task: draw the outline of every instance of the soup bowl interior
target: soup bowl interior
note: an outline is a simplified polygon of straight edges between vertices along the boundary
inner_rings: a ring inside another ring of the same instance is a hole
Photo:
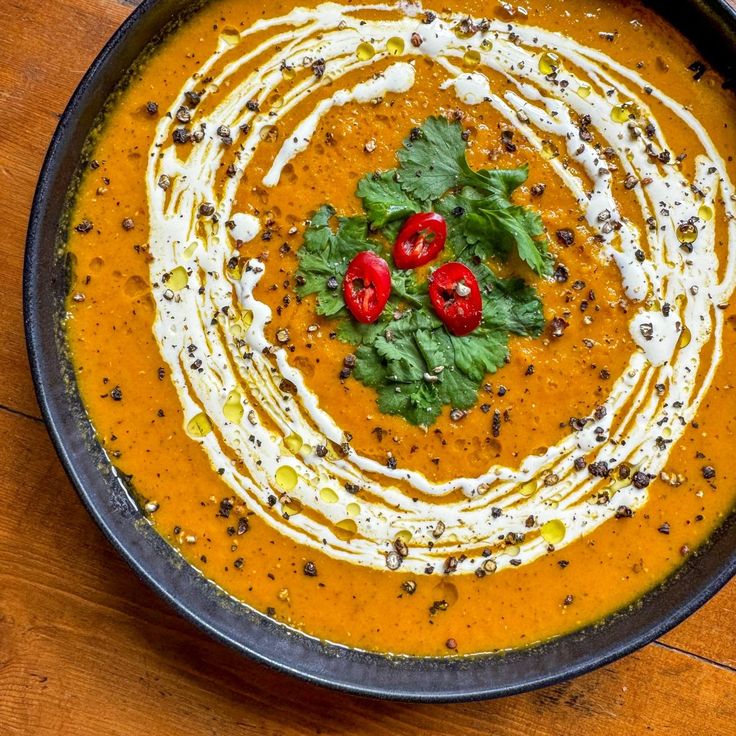
[[[145,0],[111,39],[82,80],[60,122],[41,173],[30,220],[25,259],[24,300],[27,343],[39,404],[61,461],[85,505],[111,542],[139,575],[184,616],[221,641],[259,661],[320,684],[364,695],[418,701],[457,701],[509,695],[561,681],[607,663],[642,646],[677,624],[714,594],[736,571],[736,515],[732,513],[700,552],[690,558],[680,570],[632,606],[593,626],[527,649],[461,658],[395,657],[353,650],[318,640],[283,626],[232,598],[187,564],[144,518],[124,480],[110,464],[87,417],[75,380],[62,329],[70,268],[61,237],[67,216],[67,193],[72,189],[86,138],[110,94],[143,49],[156,42],[171,24],[194,10],[199,3],[188,0]],[[736,47],[736,16],[724,0],[689,0],[674,4],[650,2],[708,53],[705,59],[728,76]]]

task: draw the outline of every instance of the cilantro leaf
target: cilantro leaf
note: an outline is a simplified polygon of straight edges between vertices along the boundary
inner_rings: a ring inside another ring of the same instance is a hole
[[[403,220],[396,220],[388,223],[380,230],[380,233],[390,247],[392,248],[398,237],[398,235],[403,225]]]
[[[367,222],[366,217],[337,217],[337,230],[332,230],[330,223],[335,215],[335,208],[325,205],[315,212],[304,234],[304,242],[297,254],[299,265],[298,275],[301,283],[296,289],[301,296],[315,294],[317,298],[317,313],[326,316],[335,316],[345,308],[342,292],[340,286],[350,260],[358,253],[365,250],[378,250],[380,246],[377,242],[368,239]],[[329,289],[328,282],[332,276],[337,279],[338,287],[334,289]]]
[[[299,294],[316,294],[318,314],[335,318],[337,338],[357,347],[353,377],[376,391],[378,408],[382,413],[400,415],[412,424],[427,426],[436,420],[445,406],[466,410],[475,404],[482,381],[507,362],[510,336],[537,337],[545,327],[542,305],[537,291],[519,278],[500,278],[486,264],[493,259],[506,259],[514,252],[539,275],[551,271],[542,221],[537,212],[514,203],[510,197],[527,180],[528,168],[474,171],[468,165],[461,125],[434,116],[406,140],[397,155],[399,168],[362,177],[356,190],[366,216],[337,217],[334,208],[324,205],[313,215],[299,253]],[[387,254],[408,215],[432,209],[444,216],[448,226],[446,255],[466,262],[476,275],[484,299],[481,325],[467,336],[452,336],[432,310],[426,281],[417,282],[417,271],[391,269],[392,291],[384,312],[374,324],[361,324],[347,313],[339,286],[351,259],[360,251],[370,249],[385,256],[391,268],[391,259]]]
[[[375,359],[375,354],[371,346],[365,345],[360,345],[355,353],[356,357],[356,364],[353,376],[367,387],[376,388],[386,385],[386,374],[388,369],[384,363]]]
[[[538,275],[550,275],[552,265],[547,249],[542,220],[535,211],[511,202],[512,193],[528,179],[528,167],[475,171],[468,165],[461,124],[440,117],[430,117],[417,132],[408,138],[397,155],[400,165],[397,173],[387,172],[392,187],[397,180],[405,193],[422,201],[427,208],[434,203],[434,209],[447,219],[453,211],[463,210],[466,219],[457,223],[449,235],[456,255],[476,256],[484,260],[493,257],[507,258],[514,248],[525,263]],[[462,186],[460,193],[449,191]]]
[[[387,172],[366,175],[359,181],[356,194],[361,199],[371,227],[382,228],[389,223],[402,220],[422,210],[420,204],[403,190],[397,179],[397,173],[395,169]]]
[[[538,214],[517,205],[510,204],[496,197],[490,197],[485,200],[478,201],[468,224],[468,231],[477,238],[478,243],[487,244],[491,238],[496,238],[502,249],[509,252],[515,245],[519,256],[538,275],[550,275],[552,263],[547,251],[546,240],[543,240],[544,230],[541,219]]]
[[[489,169],[473,171],[468,167],[463,178],[466,185],[473,186],[486,193],[509,199],[515,190],[526,182],[528,175],[528,165],[525,164],[515,169]]]
[[[455,366],[471,380],[475,382],[476,392],[486,375],[494,373],[505,364],[508,353],[508,336],[504,331],[483,325],[466,337],[449,336],[454,350]]]
[[[478,381],[467,375],[457,364],[452,336],[443,327],[432,330],[418,330],[415,334],[415,340],[420,349],[431,374],[436,375],[438,380],[435,385],[441,403],[455,408],[466,409],[471,407],[476,401],[479,387]]]
[[[378,390],[377,407],[385,414],[402,416],[409,423],[420,426],[429,426],[439,417],[442,407],[437,400],[436,392],[429,384],[421,383],[408,386],[398,386],[391,384],[381,386]]]
[[[497,193],[482,197],[477,190],[470,187],[464,187],[459,193],[447,195],[436,204],[436,210],[445,217],[448,225],[448,237],[456,256],[466,258],[476,257],[485,260],[496,257],[505,260],[515,247],[520,258],[538,275],[550,275],[553,261],[547,251],[547,243],[541,217],[534,211],[512,203]]]
[[[403,148],[398,151],[397,156],[399,163],[398,177],[405,192],[426,203],[437,199],[459,183],[460,177],[467,169],[465,154],[466,146],[460,125],[449,121],[443,117],[429,117],[418,131],[418,135],[412,135],[404,141]]]
[[[395,306],[408,305],[413,307],[429,309],[428,290],[428,286],[426,282],[419,284],[416,280],[414,272],[407,270],[395,270],[392,274],[392,293],[395,300],[390,302],[390,305]]]
[[[542,304],[537,291],[520,278],[499,278],[487,267],[481,264],[473,267],[483,295],[483,327],[523,336],[538,337],[544,328],[544,318]]]
[[[439,416],[444,402],[440,398],[436,387],[427,382],[424,376],[430,369],[415,338],[416,324],[431,324],[422,314],[411,312],[399,320],[391,321],[370,345],[362,344],[356,352],[356,364],[353,374],[355,378],[366,385],[377,389],[377,405],[383,413],[401,416],[412,424],[428,426]]]
[[[338,322],[336,330],[336,334],[339,340],[346,343],[359,346],[363,344],[369,345],[373,343],[376,338],[385,328],[387,319],[383,317],[376,322],[371,324],[361,323],[353,319],[343,319]]]

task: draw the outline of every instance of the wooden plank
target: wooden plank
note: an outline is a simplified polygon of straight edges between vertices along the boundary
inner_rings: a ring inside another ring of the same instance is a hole
[[[492,730],[533,733],[550,734],[581,732],[590,734],[659,732],[690,734],[693,722],[707,723],[710,733],[727,733],[736,716],[734,671],[661,646],[651,646],[624,660],[575,681],[541,691],[496,702],[450,706],[416,706],[373,702],[309,686],[252,663],[212,641],[166,607],[120,560],[88,517],[62,473],[41,423],[0,411],[0,434],[6,439],[0,448],[0,497],[6,500],[0,522],[0,714],[3,734],[55,734],[224,733],[233,727],[246,734],[423,734],[432,733],[485,734]]]
[[[610,667],[561,686],[492,703],[445,706],[384,705],[321,690],[261,668],[213,642],[167,608],[132,573],[108,545],[77,500],[57,461],[41,424],[0,410],[0,496],[3,500],[0,533],[0,734],[58,734],[223,733],[232,728],[246,734],[415,734],[438,733],[476,734],[505,731],[541,734],[586,733],[730,733],[736,712],[732,696],[736,680],[736,584],[732,583],[705,608],[656,644]],[[11,288],[6,289],[0,329],[0,406],[37,416],[23,345],[20,287],[24,234],[36,177],[58,116],[77,82],[101,46],[135,4],[135,0],[59,0],[53,3],[8,0],[0,5],[0,124],[6,133],[0,153],[0,185],[4,194],[4,237],[0,239],[0,269]]]
[[[736,669],[736,581],[731,581],[724,589],[695,614],[660,640],[665,645],[675,647],[730,667]]]
[[[3,367],[3,379],[0,383],[0,404],[38,417],[38,412],[28,371],[22,324],[21,282],[23,249],[28,216],[38,175],[49,141],[69,97],[100,48],[137,3],[108,0],[64,0],[48,3],[33,3],[26,0],[5,0],[0,6],[0,59],[0,128],[13,134],[4,136],[0,161],[0,190],[4,193],[3,236],[0,240],[0,270],[7,286],[3,291],[2,323],[0,327],[0,363]]]

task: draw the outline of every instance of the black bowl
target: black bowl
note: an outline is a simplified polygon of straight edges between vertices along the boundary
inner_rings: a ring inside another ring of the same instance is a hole
[[[256,660],[316,683],[359,694],[414,701],[460,701],[509,695],[560,682],[615,660],[659,637],[700,607],[736,573],[736,513],[732,513],[706,545],[675,574],[632,606],[595,625],[537,646],[502,654],[449,659],[382,656],[326,643],[287,628],[230,597],[183,560],[145,520],[124,481],[115,472],[96,439],[79,395],[60,326],[68,281],[62,238],[67,194],[74,181],[86,137],[109,95],[142,50],[172,22],[193,9],[194,0],[144,0],[106,45],[80,83],[62,117],[52,141],[38,183],[28,230],[24,279],[25,327],[31,367],[41,410],[62,463],[93,518],[131,567],[171,605],[214,637]],[[682,0],[678,3],[656,2],[649,3],[678,26],[705,52],[706,60],[728,75],[728,65],[736,56],[736,13],[722,0]]]

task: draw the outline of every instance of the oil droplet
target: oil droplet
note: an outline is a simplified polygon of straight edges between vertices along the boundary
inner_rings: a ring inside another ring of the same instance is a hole
[[[475,68],[479,65],[481,60],[481,56],[478,51],[473,49],[468,49],[465,53],[463,57],[463,64],[466,69],[471,69]]]
[[[629,122],[633,118],[637,117],[638,110],[632,102],[627,101],[612,108],[610,117],[615,122],[622,124]]]
[[[293,80],[296,76],[296,71],[294,67],[284,64],[281,68],[282,75],[285,80],[289,81]]]
[[[390,37],[387,42],[387,50],[390,55],[398,56],[404,53],[405,43],[403,39],[399,37]]]
[[[481,47],[484,51],[488,51],[492,50],[493,46],[493,45],[490,39],[483,39],[481,42]]]
[[[537,491],[537,482],[533,479],[521,484],[518,488],[519,492],[522,496],[529,497],[533,496]]]
[[[282,508],[289,516],[293,516],[298,514],[303,511],[303,506],[302,502],[297,499],[287,497],[282,500]]]
[[[404,543],[408,544],[411,540],[413,536],[409,530],[400,530],[396,535],[396,539],[401,539]]]
[[[270,125],[264,125],[259,131],[259,135],[260,139],[264,142],[272,143],[277,141],[279,137],[279,132],[276,126]]]
[[[591,95],[592,91],[591,86],[586,83],[581,83],[577,89],[577,93],[581,98],[586,99]]]
[[[545,139],[542,143],[542,157],[548,160],[554,159],[560,155],[558,147],[552,142]]]
[[[276,483],[287,492],[294,489],[298,480],[298,476],[295,470],[290,466],[285,465],[278,468],[275,474]]]
[[[561,64],[560,58],[555,52],[544,52],[539,59],[538,68],[541,73],[546,76],[555,72],[560,68]]]
[[[336,523],[335,528],[335,535],[340,539],[344,541],[349,541],[356,536],[358,530],[356,522],[353,519],[347,518]]]
[[[190,419],[186,426],[186,430],[189,435],[195,438],[202,438],[208,435],[212,430],[212,425],[208,416],[204,413],[199,413]]]
[[[180,291],[187,285],[189,276],[185,268],[181,266],[176,267],[170,272],[168,280],[166,282],[166,287],[171,289],[174,291]]]
[[[519,555],[521,551],[519,545],[509,545],[504,548],[502,553],[511,557],[515,557]]]
[[[713,218],[714,214],[713,209],[709,205],[703,204],[699,209],[698,213],[698,217],[705,222],[709,221]]]
[[[277,93],[273,93],[268,99],[268,105],[273,109],[278,109],[282,107],[284,103],[283,97]]]
[[[454,605],[459,600],[459,594],[457,588],[452,582],[442,581],[433,588],[433,594],[432,598],[435,600],[443,600],[447,602],[448,606]]]
[[[154,299],[150,292],[140,296],[137,303],[147,312],[151,314],[155,312],[156,308],[156,304]]]
[[[199,245],[199,241],[193,240],[187,247],[184,252],[184,256],[187,258],[191,258]]]
[[[284,438],[284,444],[288,451],[295,455],[299,453],[303,445],[303,441],[301,436],[296,433],[292,433]]]
[[[240,42],[241,38],[239,31],[235,28],[231,27],[226,27],[221,31],[220,37],[224,42],[230,46],[235,46]]]
[[[684,222],[679,225],[677,229],[677,237],[681,244],[691,244],[695,242],[698,236],[698,230],[696,226],[689,222]]]
[[[358,45],[356,50],[356,54],[359,60],[363,61],[367,61],[371,59],[376,53],[375,49],[371,43],[367,42],[363,42]]]
[[[544,523],[540,530],[542,538],[549,544],[556,545],[561,543],[565,537],[566,529],[564,523],[558,519],[553,519]]]
[[[241,322],[246,328],[250,327],[253,321],[253,312],[250,310],[243,310],[241,317]]]
[[[346,513],[350,516],[358,516],[360,512],[360,504],[353,502],[346,505]]]
[[[470,38],[475,35],[476,31],[475,25],[471,22],[464,21],[466,22],[461,22],[454,27],[454,32],[456,36],[461,39],[466,39]]]
[[[618,465],[616,472],[616,476],[619,480],[623,481],[627,481],[631,477],[632,473],[632,466],[625,462]]]
[[[684,327],[680,334],[678,341],[678,348],[685,348],[690,344],[692,337],[690,329],[686,327]]]
[[[223,409],[223,414],[228,421],[236,424],[240,423],[243,417],[244,411],[241,401],[241,396],[237,390],[232,390],[227,397]]]
[[[227,264],[227,271],[229,276],[236,281],[240,279],[242,275],[243,269],[243,259],[237,258],[232,258]]]
[[[337,493],[333,489],[325,487],[319,490],[319,495],[322,502],[329,504],[333,504],[338,502],[339,498]]]
[[[124,286],[124,291],[126,295],[132,298],[135,298],[147,292],[148,288],[147,282],[141,277],[137,275],[133,275],[128,278]]]

